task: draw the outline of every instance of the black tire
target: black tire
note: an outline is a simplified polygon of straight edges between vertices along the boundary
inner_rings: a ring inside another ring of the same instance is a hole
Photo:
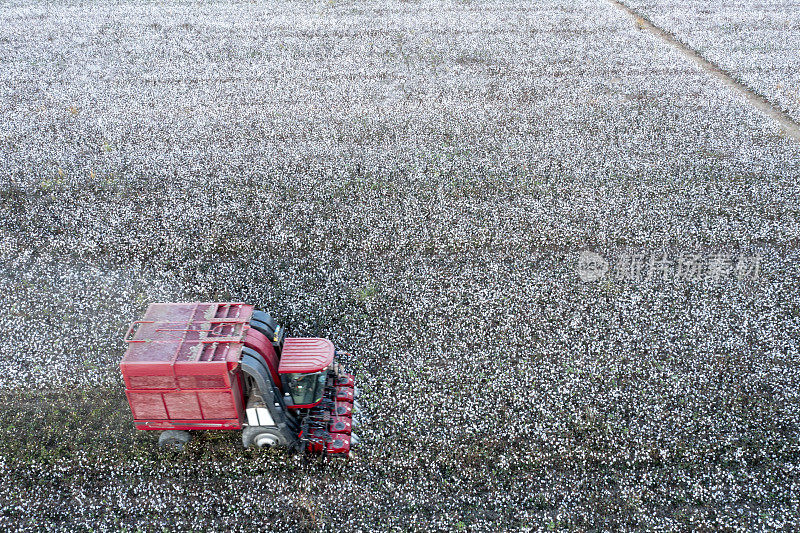
[[[255,319],[251,319],[250,326],[257,331],[261,333],[266,337],[268,341],[272,342],[274,335],[274,328],[270,328],[267,324]]]
[[[253,319],[257,320],[265,324],[273,331],[277,330],[278,325],[277,321],[267,313],[263,311],[258,310],[254,310],[252,315]]]
[[[179,451],[183,450],[186,444],[191,440],[191,436],[188,431],[174,430],[166,430],[160,434],[158,443],[160,447],[174,449]]]
[[[286,438],[278,428],[259,426],[248,426],[243,430],[242,437],[243,447],[249,448],[254,446],[260,448],[265,448],[286,447],[288,443]]]

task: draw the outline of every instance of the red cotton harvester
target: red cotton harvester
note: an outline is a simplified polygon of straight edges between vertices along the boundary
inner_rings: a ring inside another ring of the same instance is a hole
[[[124,339],[128,345],[120,366],[136,428],[142,430],[161,430],[159,445],[181,448],[190,440],[189,430],[241,430],[244,447],[277,447],[334,457],[347,457],[359,440],[352,433],[353,415],[358,409],[353,376],[345,372],[336,361],[337,350],[331,341],[321,338],[286,338],[284,329],[268,314],[244,303],[156,303],[149,306],[143,319],[132,323]]]

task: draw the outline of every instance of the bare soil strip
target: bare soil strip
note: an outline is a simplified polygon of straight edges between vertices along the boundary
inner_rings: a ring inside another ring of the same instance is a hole
[[[737,80],[728,72],[716,64],[706,59],[698,52],[681,41],[672,33],[657,26],[645,16],[635,10],[619,0],[607,0],[612,4],[632,17],[639,28],[650,32],[679,51],[706,71],[722,81],[729,87],[744,96],[747,101],[757,109],[771,118],[779,124],[784,134],[800,143],[800,125],[789,115],[776,106],[762,95]]]

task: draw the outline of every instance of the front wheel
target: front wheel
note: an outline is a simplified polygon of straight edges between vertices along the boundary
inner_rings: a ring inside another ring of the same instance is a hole
[[[248,426],[243,430],[242,437],[242,441],[245,448],[249,448],[253,446],[260,448],[286,447],[288,444],[286,439],[282,432],[276,428],[257,426]]]

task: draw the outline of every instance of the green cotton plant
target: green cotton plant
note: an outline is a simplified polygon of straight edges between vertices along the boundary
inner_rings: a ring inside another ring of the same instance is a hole
[[[360,288],[357,293],[357,296],[360,301],[365,302],[372,299],[376,296],[377,292],[377,288],[374,284],[370,282]]]

